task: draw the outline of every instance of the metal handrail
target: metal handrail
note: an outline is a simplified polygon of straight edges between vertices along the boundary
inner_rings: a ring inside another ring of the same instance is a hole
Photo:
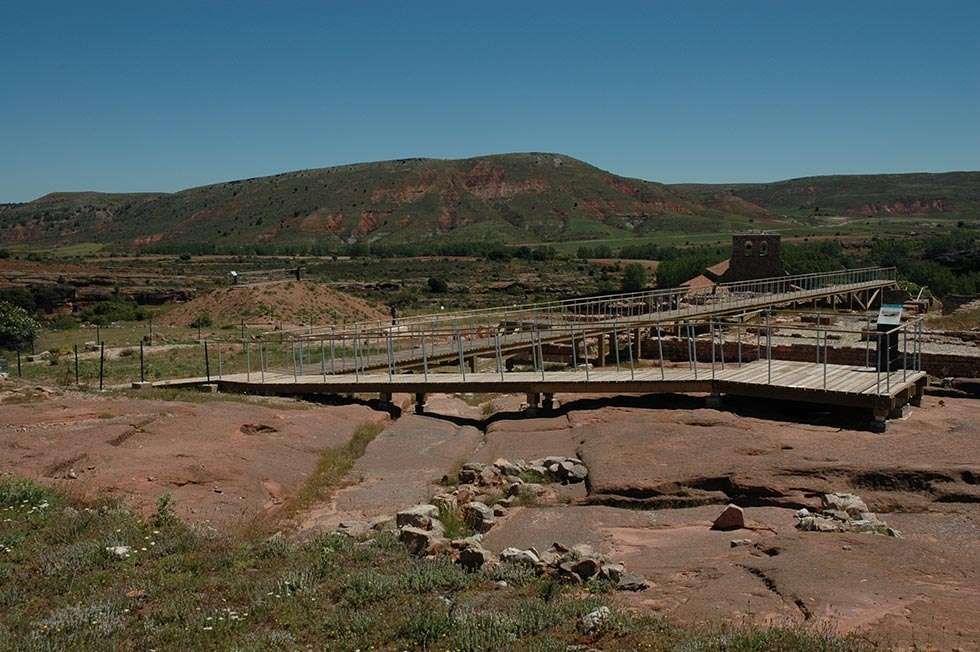
[[[476,321],[489,319],[518,321],[525,320],[551,321],[557,314],[561,321],[574,321],[573,316],[621,318],[621,309],[629,311],[642,303],[646,308],[644,314],[659,313],[662,306],[680,305],[685,298],[689,306],[692,301],[711,300],[714,305],[738,306],[745,299],[819,290],[832,286],[844,286],[885,281],[895,282],[895,267],[869,267],[859,269],[812,273],[723,283],[706,288],[694,289],[684,287],[660,289],[560,300],[449,312],[431,313],[400,318],[394,324],[386,320],[373,320],[281,331],[276,336],[322,336],[327,328],[336,331],[384,331],[390,329],[434,328],[438,323],[450,323],[460,327],[468,320]]]

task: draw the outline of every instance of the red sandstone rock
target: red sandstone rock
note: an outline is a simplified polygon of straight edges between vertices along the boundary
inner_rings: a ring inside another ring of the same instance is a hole
[[[729,504],[715,520],[712,525],[712,529],[725,531],[739,529],[745,526],[743,509],[733,504]]]

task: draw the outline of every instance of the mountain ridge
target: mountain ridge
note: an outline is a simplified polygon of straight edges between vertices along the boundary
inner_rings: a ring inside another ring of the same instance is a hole
[[[461,159],[409,158],[289,171],[273,175],[213,183],[169,193],[52,192],[27,203],[0,205],[0,243],[35,245],[99,242],[121,249],[176,247],[212,241],[228,245],[318,243],[329,248],[363,242],[397,244],[452,240],[526,241],[638,235],[658,230],[703,230],[773,225],[789,217],[834,214],[868,217],[887,214],[953,213],[980,216],[980,172],[914,173],[874,175],[826,175],[763,183],[713,184],[669,184],[620,176],[560,153],[529,152],[486,155]]]

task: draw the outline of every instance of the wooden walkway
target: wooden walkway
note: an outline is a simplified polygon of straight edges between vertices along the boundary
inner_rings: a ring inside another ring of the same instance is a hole
[[[685,366],[681,367],[640,367],[632,370],[602,368],[586,370],[533,372],[419,373],[340,375],[287,375],[266,371],[263,378],[257,373],[228,375],[210,379],[220,390],[259,395],[330,395],[377,393],[386,396],[396,393],[411,393],[423,398],[426,393],[525,393],[529,395],[576,394],[611,394],[704,393],[807,402],[830,406],[841,406],[870,409],[875,420],[881,422],[909,403],[916,403],[921,396],[926,382],[926,374],[920,371],[899,370],[888,373],[865,367],[779,360],[758,360],[741,364]],[[154,382],[155,387],[200,385],[208,381],[204,378]]]

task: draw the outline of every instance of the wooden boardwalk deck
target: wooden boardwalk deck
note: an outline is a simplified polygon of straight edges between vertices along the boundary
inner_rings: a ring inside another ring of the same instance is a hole
[[[602,368],[586,370],[534,372],[424,373],[315,375],[290,375],[272,372],[228,375],[211,379],[221,390],[260,395],[301,395],[378,393],[383,395],[469,392],[547,394],[638,394],[699,392],[806,402],[830,406],[843,406],[870,409],[876,420],[882,421],[897,410],[921,397],[927,375],[921,371],[901,370],[884,373],[868,367],[779,360],[757,360],[743,364],[707,365],[677,367]],[[204,384],[206,378],[154,382],[157,387]]]

